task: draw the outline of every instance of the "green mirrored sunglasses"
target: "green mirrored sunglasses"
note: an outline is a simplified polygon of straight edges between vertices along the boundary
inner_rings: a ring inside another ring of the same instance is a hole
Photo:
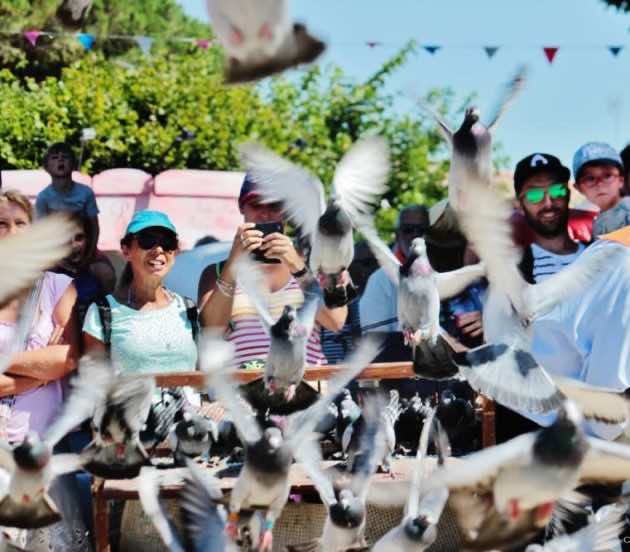
[[[526,191],[524,195],[528,202],[535,204],[542,202],[544,200],[546,190],[549,195],[550,199],[556,199],[566,197],[568,193],[568,188],[566,183],[554,183],[545,190],[544,188],[532,188]]]

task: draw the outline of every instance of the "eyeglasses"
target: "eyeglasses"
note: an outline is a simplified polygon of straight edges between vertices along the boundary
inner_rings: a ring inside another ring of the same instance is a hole
[[[579,179],[579,183],[586,188],[590,189],[595,188],[601,181],[605,186],[611,185],[617,181],[622,176],[618,173],[610,173],[599,176],[591,175],[584,176]]]
[[[426,231],[426,226],[421,224],[404,224],[400,226],[400,230],[403,234],[410,235],[423,235]]]
[[[178,246],[178,240],[176,235],[168,233],[137,233],[136,238],[138,246],[144,250],[150,250],[160,245],[164,251],[175,251]]]
[[[551,184],[547,189],[543,188],[530,188],[523,194],[527,201],[533,204],[537,204],[543,201],[546,193],[548,193],[550,199],[557,199],[566,197],[568,194],[568,186],[564,183]]]

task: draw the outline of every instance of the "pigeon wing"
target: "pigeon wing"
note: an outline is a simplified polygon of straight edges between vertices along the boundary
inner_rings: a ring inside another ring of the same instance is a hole
[[[26,230],[1,240],[0,245],[0,255],[3,260],[3,269],[0,273],[0,304],[18,292],[28,287],[46,270],[68,255],[70,251],[70,239],[72,231],[72,225],[66,217],[61,215],[51,215],[35,222]]]
[[[134,434],[139,433],[146,421],[148,417],[152,402],[153,395],[156,388],[154,379],[145,376],[139,377],[121,377],[114,383],[113,388],[108,398],[109,402],[113,405],[120,405],[124,410],[124,419],[127,426]]]
[[[589,449],[581,466],[580,473],[580,480],[583,482],[594,482],[603,484],[608,483],[622,483],[630,478],[630,446],[619,443],[607,441],[593,437],[586,437],[589,445]]]
[[[358,141],[342,158],[336,169],[333,182],[335,199],[349,216],[356,226],[358,217],[363,214],[371,213],[380,196],[387,191],[387,183],[390,169],[389,150],[386,140],[380,137],[369,137]]]
[[[489,132],[493,132],[501,118],[525,86],[527,78],[527,67],[524,65],[519,67],[515,76],[509,82],[499,102],[498,103],[487,127]]]
[[[406,508],[406,514],[413,518],[417,517],[419,504],[421,483],[424,475],[425,465],[424,459],[427,455],[430,435],[433,429],[433,422],[436,410],[433,407],[424,420],[424,424],[420,435],[416,458],[416,463],[414,467],[408,500]]]
[[[184,549],[178,538],[176,530],[173,524],[169,519],[167,513],[159,499],[159,487],[158,474],[155,468],[142,467],[138,481],[138,492],[140,501],[145,512],[149,517],[161,538],[171,552],[184,552]]]
[[[319,219],[326,209],[324,190],[320,180],[304,169],[295,165],[260,145],[252,143],[247,143],[239,147],[243,164],[257,185],[257,190],[266,201],[273,202],[282,201],[284,210],[293,223],[299,226],[303,235],[311,240],[316,232]]]
[[[478,264],[466,266],[456,270],[439,273],[435,273],[436,283],[441,301],[451,298],[463,292],[469,286],[477,280],[485,276],[485,266],[483,262]]]

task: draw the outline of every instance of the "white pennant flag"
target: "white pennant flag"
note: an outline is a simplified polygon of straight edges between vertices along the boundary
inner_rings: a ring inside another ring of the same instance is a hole
[[[144,55],[149,55],[154,41],[153,37],[145,36],[135,36],[135,41],[142,51]]]

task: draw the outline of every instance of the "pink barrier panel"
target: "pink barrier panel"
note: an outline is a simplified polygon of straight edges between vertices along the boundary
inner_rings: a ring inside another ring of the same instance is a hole
[[[238,208],[237,199],[245,173],[237,173],[214,171],[182,170],[170,170],[158,175],[155,179],[154,192],[149,198],[148,208],[167,212],[177,228],[182,241],[183,248],[191,248],[198,239],[209,234],[221,240],[231,240],[235,230],[242,218]]]
[[[43,170],[19,170],[1,171],[2,185],[2,190],[16,190],[27,196],[33,201],[38,193],[51,183],[51,178],[47,172]],[[83,174],[75,171],[73,174],[73,180],[80,183],[90,186],[92,185],[92,178],[88,175]]]

